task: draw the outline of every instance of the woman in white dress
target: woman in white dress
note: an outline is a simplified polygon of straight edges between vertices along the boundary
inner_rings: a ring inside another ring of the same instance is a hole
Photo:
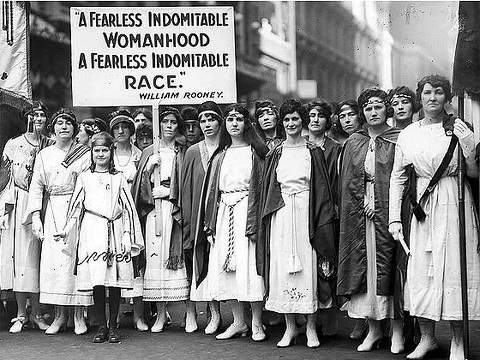
[[[142,151],[132,144],[132,138],[135,134],[135,126],[133,117],[128,110],[122,109],[111,112],[107,117],[107,122],[109,123],[111,135],[115,138],[114,161],[116,170],[122,172],[126,179],[130,190],[134,179]],[[122,290],[122,298],[133,298],[133,326],[139,331],[148,331],[148,326],[144,319],[144,304],[142,299],[143,293],[143,269],[140,268],[134,281],[134,288],[130,290]],[[134,263],[137,264],[137,258]]]
[[[478,177],[478,167],[476,161],[474,134],[462,120],[447,114],[444,108],[445,104],[451,100],[451,90],[449,81],[441,75],[430,75],[419,81],[417,89],[417,101],[421,102],[425,117],[404,129],[399,135],[395,153],[395,160],[390,183],[390,220],[389,231],[397,241],[403,232],[400,214],[402,194],[407,179],[406,171],[407,165],[412,165],[416,175],[417,198],[426,215],[425,219],[413,217],[410,227],[410,254],[407,267],[407,281],[405,299],[405,310],[409,310],[411,315],[418,317],[421,333],[421,340],[416,349],[406,357],[412,359],[419,359],[438,347],[434,334],[435,322],[442,320],[450,321],[452,332],[450,359],[464,359],[463,344],[459,238],[458,197],[458,151],[462,151],[466,161],[466,174],[471,177]],[[478,251],[478,222],[470,187],[465,184],[465,223],[468,284],[468,308],[469,320],[480,320],[480,257]],[[420,199],[428,184],[444,158],[453,135],[457,136],[458,140],[453,156],[438,182],[426,199]]]
[[[171,203],[178,194],[177,189],[171,189],[174,174],[180,174],[184,153],[183,123],[178,110],[172,107],[166,107],[159,116],[161,136],[159,154],[154,155],[153,144],[143,151],[138,170],[133,184],[132,191],[140,219],[145,228],[144,232],[145,241],[146,263],[144,279],[144,301],[156,302],[157,310],[157,317],[155,323],[151,328],[151,332],[161,332],[166,324],[167,318],[166,306],[168,302],[189,300],[189,289],[186,270],[183,258],[182,233],[181,227],[175,214],[179,209]],[[161,186],[154,186],[154,169],[159,166]],[[154,208],[156,200],[160,203],[158,209]]]
[[[327,294],[318,293],[317,283],[318,269],[322,269],[322,275],[332,283],[336,257],[334,234],[334,223],[336,216],[327,165],[321,147],[307,147],[307,142],[302,136],[302,129],[308,127],[308,115],[305,107],[296,99],[287,99],[280,108],[280,117],[286,132],[286,140],[269,153],[266,160],[264,185],[262,199],[262,209],[263,228],[266,235],[258,244],[264,244],[265,271],[268,287],[268,293],[265,308],[285,315],[286,331],[276,347],[287,347],[294,344],[299,333],[295,319],[297,313],[307,315],[306,334],[308,347],[315,348],[320,345],[316,330],[316,313],[319,308],[330,308],[333,304],[332,291]]]
[[[114,140],[106,131],[92,136],[92,163],[89,170],[79,175],[74,193],[71,200],[67,217],[67,224],[64,229],[55,235],[60,239],[64,239],[69,231],[76,231],[73,225],[79,221],[79,229],[77,259],[77,288],[81,291],[93,291],[95,306],[100,325],[93,341],[99,343],[107,340],[112,343],[120,343],[120,337],[117,332],[117,318],[120,300],[120,289],[125,288],[133,288],[134,270],[132,262],[131,251],[133,244],[138,249],[143,248],[143,239],[141,233],[140,225],[125,177],[115,169],[113,162],[113,150]],[[109,321],[107,327],[105,292],[108,287]],[[72,249],[76,247],[71,244],[65,244]]]
[[[205,293],[211,301],[230,301],[234,322],[223,332],[215,337],[220,340],[227,339],[237,336],[247,336],[248,326],[245,321],[243,301],[250,303],[252,311],[252,340],[257,341],[266,340],[261,319],[264,294],[264,284],[263,277],[257,274],[256,247],[258,215],[264,157],[268,150],[252,126],[248,111],[244,106],[237,104],[228,107],[225,112],[225,118],[221,128],[219,149],[213,157],[207,172],[203,192],[206,196],[204,206],[205,215],[204,219],[206,242],[196,244],[196,254],[203,254],[207,261],[202,261],[202,267],[198,269],[197,284],[205,280]]]
[[[10,180],[6,188],[0,191],[1,208],[9,211],[0,215],[0,228],[4,225],[1,232],[0,253],[0,286],[1,290],[14,289],[17,305],[17,317],[12,320],[13,324],[9,331],[14,334],[22,331],[24,325],[27,321],[27,298],[30,297],[32,306],[32,312],[30,316],[30,322],[41,330],[46,330],[48,325],[41,315],[39,300],[39,279],[41,243],[32,236],[31,223],[24,225],[22,223],[28,203],[28,194],[36,156],[39,151],[52,143],[43,135],[48,117],[48,108],[40,101],[35,101],[23,110],[22,117],[27,123],[27,131],[22,135],[8,141],[5,146],[2,159],[7,166]]]
[[[90,163],[89,148],[74,141],[78,128],[74,113],[68,109],[61,109],[53,115],[49,130],[55,134],[55,144],[47,147],[38,153],[35,161],[34,170],[30,187],[27,215],[24,223],[27,224],[31,219],[34,238],[42,241],[40,268],[40,303],[55,304],[55,317],[53,322],[47,330],[45,334],[56,334],[66,326],[66,306],[75,305],[75,333],[82,334],[88,332],[85,322],[83,305],[88,306],[93,304],[92,292],[79,292],[76,286],[76,277],[74,273],[76,262],[75,254],[64,252],[64,247],[62,243],[55,240],[53,235],[65,226],[68,207],[78,175],[88,169]],[[76,236],[73,232],[70,236]]]

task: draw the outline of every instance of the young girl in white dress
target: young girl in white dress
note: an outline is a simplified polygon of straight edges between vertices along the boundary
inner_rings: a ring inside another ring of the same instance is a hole
[[[119,306],[121,289],[132,289],[134,284],[134,268],[132,262],[132,246],[136,251],[144,247],[138,218],[125,176],[116,170],[113,161],[113,148],[114,140],[106,131],[93,136],[91,153],[92,159],[90,170],[79,175],[74,193],[71,200],[67,217],[67,224],[64,229],[56,234],[56,239],[65,239],[67,233],[76,230],[75,224],[79,223],[78,248],[76,254],[77,288],[81,291],[93,291],[94,301],[100,326],[93,340],[96,343],[107,341],[114,343],[120,342],[120,337],[117,332],[117,318]],[[109,310],[109,321],[107,327],[107,321],[105,307],[106,288],[108,288]],[[66,244],[66,252],[75,252],[75,244]]]

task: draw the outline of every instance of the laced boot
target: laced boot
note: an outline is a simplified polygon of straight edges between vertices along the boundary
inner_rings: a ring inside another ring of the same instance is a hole
[[[45,334],[49,335],[53,335],[65,330],[66,326],[67,319],[66,318],[66,310],[65,306],[54,306],[55,313],[55,317],[54,320],[50,326],[46,329]]]
[[[279,348],[283,348],[292,346],[296,344],[296,340],[298,336],[299,332],[299,331],[296,324],[295,318],[295,314],[285,314],[286,328],[286,330],[282,338],[277,344],[276,346]]]
[[[452,321],[450,322],[452,333],[452,338],[451,342],[450,355],[449,360],[464,360],[465,356],[464,355],[463,332],[462,321]]]
[[[75,334],[80,335],[87,334],[88,330],[86,323],[85,314],[85,310],[83,306],[75,306],[74,313],[74,330]]]
[[[435,321],[423,318],[418,318],[421,333],[421,337],[420,342],[417,346],[413,352],[407,355],[407,359],[422,359],[430,352],[438,348],[438,344],[435,337]]]

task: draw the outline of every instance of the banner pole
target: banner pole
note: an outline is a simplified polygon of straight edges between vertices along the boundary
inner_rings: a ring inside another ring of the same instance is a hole
[[[462,303],[463,335],[464,358],[469,359],[469,329],[468,306],[467,262],[466,255],[466,241],[465,218],[465,162],[460,146],[458,149],[458,188],[459,210],[459,236],[460,258],[461,283]],[[464,95],[462,94],[458,96],[458,109],[460,118],[464,121]]]
[[[159,156],[160,152],[160,144],[161,136],[160,132],[159,113],[159,103],[152,104],[153,124],[153,150],[154,155]],[[162,231],[163,223],[162,218],[161,199],[154,199],[155,209],[155,232],[156,236],[162,236]],[[160,170],[161,163],[159,166],[154,167],[154,186],[157,187],[161,185]]]

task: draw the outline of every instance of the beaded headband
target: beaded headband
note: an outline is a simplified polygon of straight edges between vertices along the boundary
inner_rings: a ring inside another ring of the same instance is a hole
[[[219,116],[221,115],[216,112],[212,110],[205,110],[198,114],[198,119],[200,119],[202,115],[215,115]]]
[[[388,105],[388,102],[385,100],[372,100],[372,98],[371,98],[361,106],[364,108],[369,105],[380,104]]]
[[[172,107],[168,107],[170,108],[165,109],[160,115],[162,118],[170,114],[172,114],[176,116],[176,117],[180,117],[180,113],[178,109]]]
[[[240,118],[244,118],[244,115],[239,112],[236,110],[232,110],[227,114],[226,118],[231,117]]]
[[[63,118],[72,122],[76,123],[76,122],[75,118],[70,115],[71,114],[65,113],[60,113],[53,118],[51,123],[54,124],[59,118]]]
[[[402,98],[400,97],[406,98],[413,102],[413,97],[411,95],[405,94],[401,94],[401,93],[399,94],[394,94],[391,99],[391,101],[392,103],[395,98]]]

